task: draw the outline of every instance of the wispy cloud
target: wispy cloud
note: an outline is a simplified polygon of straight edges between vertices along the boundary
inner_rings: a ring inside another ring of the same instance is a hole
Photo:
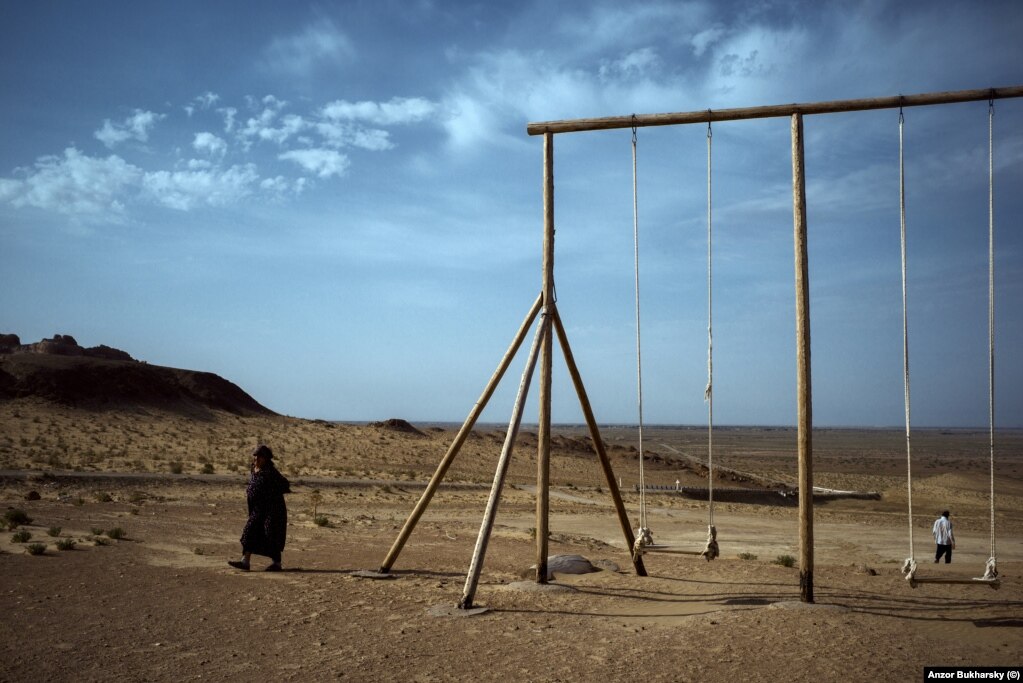
[[[423,98],[410,98],[396,97],[386,102],[374,102],[370,101],[350,102],[343,100],[338,100],[325,105],[320,112],[328,120],[343,120],[362,121],[375,125],[384,126],[414,123],[422,121],[432,116],[438,108],[435,103]]]
[[[143,174],[139,168],[114,155],[103,158],[90,157],[73,147],[68,147],[62,155],[41,157],[32,169],[26,171],[24,179],[5,179],[0,187],[0,198],[5,198],[16,207],[34,207],[84,219],[120,220],[124,214],[126,197],[138,184]]]
[[[207,91],[193,99],[191,103],[187,104],[184,108],[189,118],[198,110],[207,110],[219,100],[219,96],[211,91]]]
[[[165,115],[137,109],[132,115],[128,117],[121,123],[112,123],[109,119],[105,119],[102,127],[94,133],[94,137],[104,143],[108,148],[112,148],[118,144],[130,140],[147,141],[150,131]]]
[[[602,79],[614,77],[641,77],[660,68],[660,60],[655,50],[649,46],[633,51],[616,60],[606,60],[601,66],[599,72]]]
[[[205,169],[174,171],[158,171],[145,174],[142,179],[141,190],[157,203],[178,210],[187,211],[201,205],[218,206],[234,204],[251,194],[253,188],[260,180],[254,164],[235,165],[227,169]]]
[[[305,170],[314,174],[320,178],[327,178],[344,175],[350,164],[349,157],[333,149],[302,149],[287,152],[277,155],[279,159],[295,162]]]
[[[226,206],[260,194],[273,203],[305,191],[312,182],[344,177],[353,162],[344,149],[384,152],[396,146],[387,127],[413,125],[435,117],[439,105],[419,97],[395,97],[384,102],[336,100],[326,105],[313,105],[304,113],[289,113],[289,103],[273,95],[246,99],[245,108],[252,114],[240,122],[239,108],[228,106],[213,109],[221,97],[208,91],[182,107],[188,138],[172,155],[145,154],[130,162],[121,156],[96,157],[71,146],[60,156],[41,156],[32,167],[16,169],[11,177],[0,177],[0,201],[16,207],[33,207],[70,216],[87,222],[124,221],[131,205],[151,204],[188,212],[206,206]],[[169,115],[138,109],[116,124],[107,118],[93,136],[109,148],[130,141],[147,142],[154,127]],[[203,129],[189,133],[187,126],[210,123],[203,110],[223,116],[225,136]],[[151,168],[155,160],[172,156],[176,159],[172,168]],[[257,149],[262,145],[273,146],[271,157]],[[194,151],[195,158],[182,158],[182,148]]]
[[[332,21],[325,19],[307,26],[300,33],[274,38],[264,51],[265,61],[268,67],[276,71],[296,75],[306,75],[312,69],[321,64],[333,64],[344,63],[352,59],[355,53],[354,47],[347,35],[336,27]]]

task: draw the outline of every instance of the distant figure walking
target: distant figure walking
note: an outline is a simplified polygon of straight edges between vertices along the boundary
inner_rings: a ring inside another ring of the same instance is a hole
[[[281,556],[286,543],[287,511],[284,494],[290,493],[290,482],[274,467],[272,450],[267,445],[259,445],[253,450],[251,473],[246,491],[248,510],[248,518],[241,536],[242,556],[240,560],[227,562],[231,566],[247,572],[250,568],[250,559],[252,554],[269,557],[272,562],[264,571],[282,571]]]
[[[934,562],[938,563],[944,554],[945,559],[945,563],[950,563],[952,558],[952,551],[955,547],[955,540],[949,511],[945,509],[934,523],[932,529],[936,544],[936,553]]]

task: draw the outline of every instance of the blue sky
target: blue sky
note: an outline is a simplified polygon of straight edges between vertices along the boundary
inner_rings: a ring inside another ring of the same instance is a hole
[[[107,343],[155,364],[211,371],[231,379],[273,410],[310,419],[460,421],[469,412],[540,289],[542,142],[524,132],[527,121],[756,106],[1023,84],[1023,6],[1018,2],[580,2],[576,3],[298,2],[63,3],[0,3],[0,328],[27,342],[65,332],[87,346]],[[806,128],[815,425],[901,425],[903,418],[898,192],[898,111],[808,116]],[[987,424],[987,102],[906,109],[910,353],[914,424],[939,427]],[[794,299],[789,121],[771,119],[714,124],[714,237],[715,422],[791,425],[795,419]],[[636,422],[630,131],[563,134],[555,139],[557,301],[599,421]],[[706,126],[640,129],[638,142],[645,421],[702,425],[706,419]],[[1023,424],[1023,100],[999,100],[996,106],[997,424]],[[558,355],[554,391],[554,420],[582,421],[573,390]],[[525,358],[524,348],[482,419],[506,422]],[[535,395],[525,420],[536,421]]]

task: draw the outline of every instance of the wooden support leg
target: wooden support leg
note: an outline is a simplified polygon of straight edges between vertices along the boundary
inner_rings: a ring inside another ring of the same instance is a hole
[[[462,598],[458,605],[459,609],[468,609],[473,607],[473,602],[494,522],[511,456],[521,423],[523,410],[536,364],[541,343],[550,333],[549,318],[545,316],[538,327],[520,383],[518,393],[495,474],[490,495],[468,572]]]
[[[553,316],[553,322],[569,372],[572,378],[599,462],[604,473],[626,543],[626,548],[632,558],[635,569],[638,576],[647,576],[642,557],[632,553],[635,539],[619,488],[608,457],[580,374],[574,359],[564,327],[559,314],[555,306]]]

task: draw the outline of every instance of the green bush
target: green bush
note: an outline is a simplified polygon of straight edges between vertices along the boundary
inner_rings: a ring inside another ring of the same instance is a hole
[[[11,543],[24,543],[30,540],[32,534],[26,530],[22,530],[14,533],[11,538]]]
[[[125,538],[126,535],[124,530],[120,527],[116,527],[107,531],[106,533],[109,538],[117,540]]]
[[[101,536],[104,532],[105,531],[101,528],[92,528],[91,530],[91,534],[95,536]]]
[[[22,525],[28,525],[32,523],[32,519],[23,510],[17,509],[10,509],[5,512],[4,516],[4,520],[10,530],[12,530]]]
[[[329,519],[325,515],[320,515],[315,517],[313,521],[317,526],[324,527],[329,527],[330,523]]]
[[[63,529],[58,526],[54,526],[47,529],[47,534],[52,537],[58,537]]]
[[[75,540],[71,538],[59,538],[56,543],[58,550],[65,551],[73,550],[75,548],[76,544]]]
[[[183,464],[178,461],[172,461],[168,464],[169,470],[172,474],[183,474]]]
[[[109,541],[101,536],[97,536],[92,539],[95,546],[104,546],[109,545]]]
[[[778,555],[774,563],[784,567],[794,567],[796,564],[796,560],[793,556],[785,554],[786,555]]]
[[[205,463],[202,468],[201,471],[202,474],[214,474],[215,469],[212,463]]]
[[[27,552],[31,555],[39,555],[44,554],[47,546],[42,543],[32,543],[26,547]]]
[[[738,555],[739,559],[746,560],[755,560],[759,557],[755,554],[747,552],[743,552]]]
[[[113,501],[112,497],[108,493],[104,492],[97,492],[95,495],[96,500],[101,503],[107,503]]]
[[[200,547],[196,547],[193,549],[193,553],[200,556],[204,555],[204,549]]]

